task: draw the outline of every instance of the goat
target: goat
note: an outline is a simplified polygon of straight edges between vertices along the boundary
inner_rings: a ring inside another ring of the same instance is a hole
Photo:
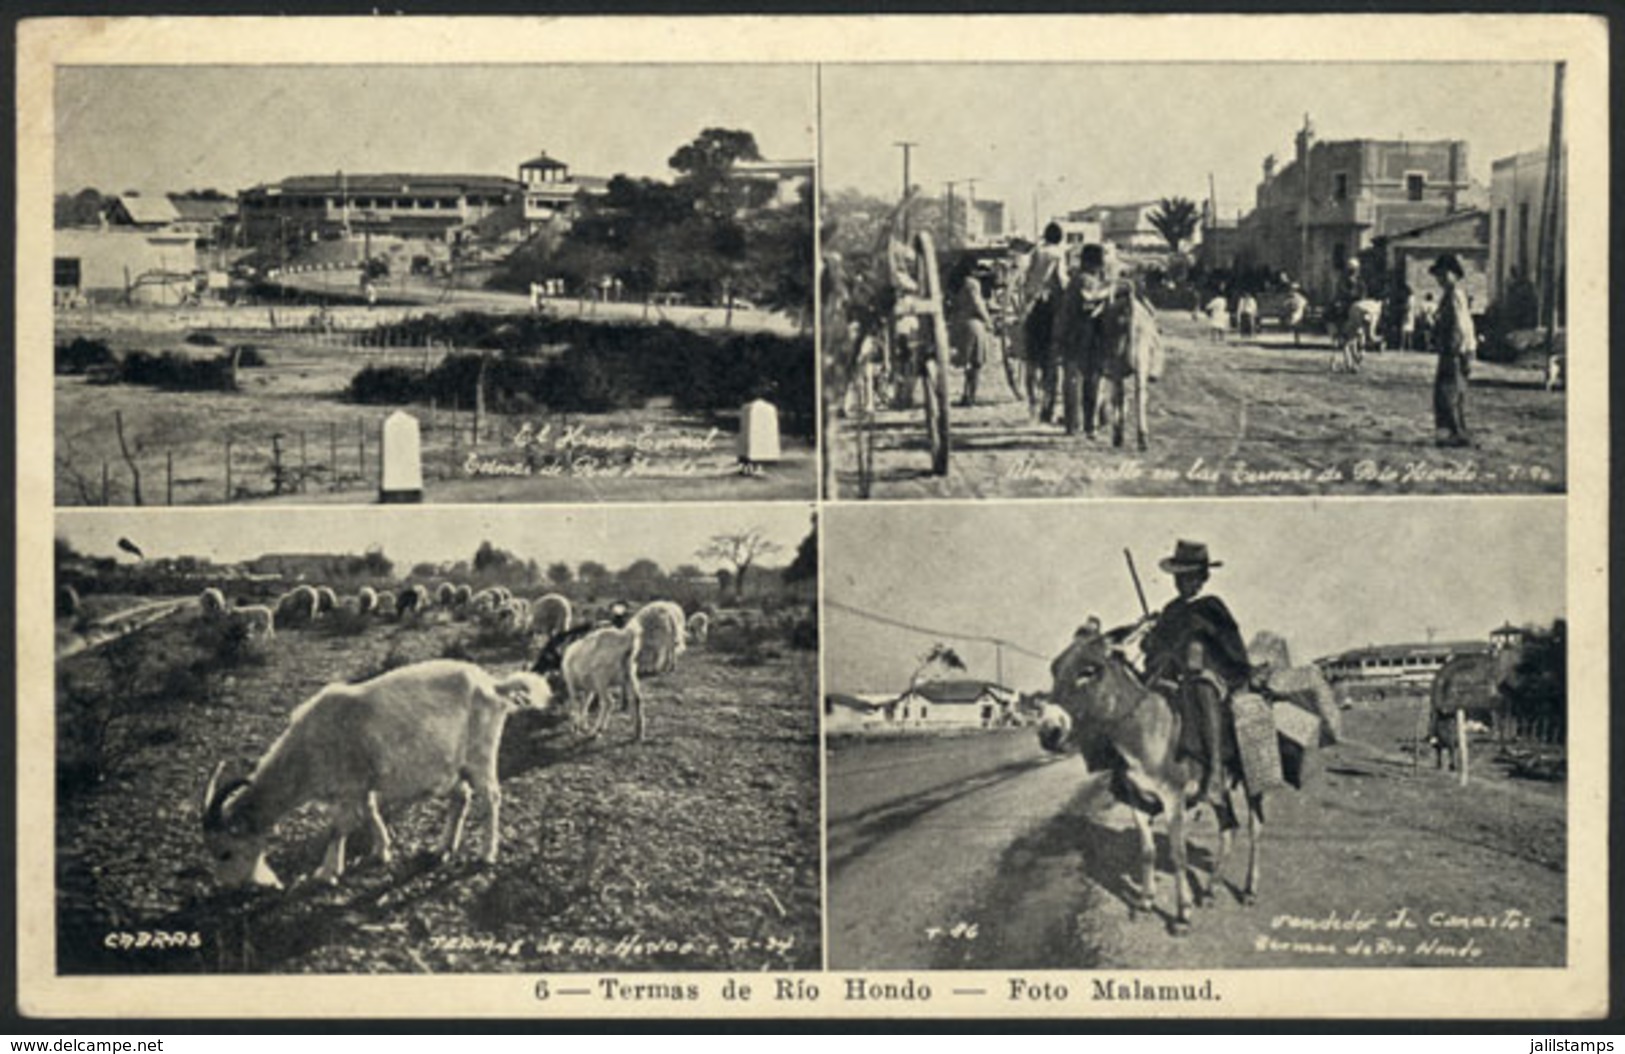
[[[387,590],[378,591],[374,612],[381,617],[390,617],[397,614],[397,596],[393,591]]]
[[[429,607],[430,599],[428,590],[422,584],[415,584],[401,591],[396,601],[396,615],[403,617],[410,613],[422,614]]]
[[[532,608],[533,624],[537,634],[549,637],[568,629],[572,620],[572,609],[568,599],[558,594],[549,593],[536,600]]]
[[[377,608],[379,601],[379,596],[376,590],[369,586],[363,586],[358,591],[355,598],[358,612],[364,615],[373,613]]]
[[[326,585],[316,588],[318,614],[327,614],[338,607],[338,599],[334,590]]]
[[[319,600],[316,590],[308,585],[299,585],[285,594],[278,600],[275,610],[277,620],[285,625],[290,625],[307,623],[315,620],[319,610]]]
[[[199,602],[204,615],[211,617],[216,617],[224,613],[226,609],[226,600],[221,590],[213,586],[203,589],[199,596]]]
[[[593,629],[564,649],[562,656],[562,675],[572,710],[586,735],[591,738],[600,734],[607,720],[614,693],[618,690],[624,706],[629,700],[634,710],[637,741],[643,741],[646,729],[642,698],[638,680],[638,657],[642,644],[642,631],[635,621],[624,629],[601,627]],[[596,718],[591,717],[591,707],[596,700],[599,708]]]
[[[697,612],[688,618],[687,628],[688,634],[696,644],[703,645],[707,642],[710,628],[710,617],[704,612]]]
[[[231,624],[244,626],[249,637],[260,635],[270,638],[275,636],[275,613],[266,605],[245,605],[230,610],[225,616]]]
[[[204,795],[202,827],[218,882],[228,888],[251,884],[280,889],[282,884],[266,860],[266,844],[280,819],[307,801],[327,802],[335,809],[324,859],[314,878],[335,884],[344,872],[346,838],[366,824],[372,830],[375,852],[386,866],[393,859],[390,838],[379,805],[406,802],[429,795],[456,794],[438,853],[444,861],[457,852],[472,795],[481,797],[489,808],[482,859],[489,864],[498,858],[500,794],[497,778],[498,745],[506,718],[518,708],[547,709],[552,697],[546,680],[524,671],[498,676],[465,661],[435,660],[396,669],[357,685],[330,684],[292,711],[287,728],[264,754],[249,777],[219,785],[225,762],[215,768]]]
[[[456,586],[451,583],[441,583],[435,592],[435,602],[442,607],[451,607],[455,601],[456,595]]]
[[[653,601],[639,610],[631,621],[641,628],[642,646],[639,656],[639,668],[646,673],[667,673],[676,669],[676,657],[686,651],[686,618],[680,606],[670,601]]]

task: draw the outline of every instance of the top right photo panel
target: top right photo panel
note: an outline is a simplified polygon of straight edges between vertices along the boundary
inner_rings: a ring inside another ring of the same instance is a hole
[[[926,63],[823,66],[820,77],[824,494],[827,499],[883,499],[1538,493],[1566,493],[1568,164],[1564,128],[1564,62],[1257,63]]]

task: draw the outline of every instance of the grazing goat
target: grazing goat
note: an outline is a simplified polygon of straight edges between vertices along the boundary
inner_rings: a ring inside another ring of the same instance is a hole
[[[498,858],[500,792],[497,777],[498,744],[506,718],[518,708],[545,709],[552,698],[546,680],[524,671],[498,676],[467,662],[436,660],[399,668],[357,685],[330,684],[291,712],[288,726],[245,779],[219,785],[224,762],[214,770],[203,799],[203,831],[218,883],[229,888],[246,884],[282,888],[266,859],[266,844],[280,819],[307,801],[327,802],[335,808],[325,857],[314,878],[336,883],[345,869],[345,839],[365,825],[370,827],[377,855],[386,866],[392,859],[390,836],[379,807],[432,795],[455,795],[439,850],[442,860],[457,852],[471,797],[477,795],[489,806],[482,857],[488,864]]]
[[[449,608],[454,604],[456,595],[456,586],[450,583],[443,583],[435,590],[435,599],[437,604],[444,608]]]
[[[379,602],[379,596],[376,590],[369,586],[363,586],[358,591],[356,597],[357,609],[360,614],[370,614],[376,610]]]
[[[495,589],[487,588],[472,596],[471,601],[471,606],[476,613],[484,614],[496,610],[503,603]]]
[[[459,584],[454,588],[453,603],[457,608],[465,608],[470,604],[473,594],[471,587],[466,584]]]
[[[222,591],[214,587],[207,587],[200,593],[199,602],[203,613],[210,617],[216,617],[226,612],[226,600]]]
[[[568,599],[558,594],[549,593],[536,600],[532,608],[533,624],[536,634],[551,637],[569,628],[572,620],[572,609]]]
[[[391,617],[397,613],[397,596],[393,591],[381,589],[378,593],[374,611],[381,617]]]
[[[680,606],[671,601],[654,601],[641,608],[631,621],[641,628],[642,646],[638,659],[640,671],[646,673],[667,673],[676,669],[676,657],[686,651],[686,618]]]
[[[625,628],[597,627],[565,648],[562,657],[562,674],[572,710],[587,736],[595,737],[601,733],[606,721],[617,690],[624,705],[629,700],[634,710],[637,741],[643,741],[646,729],[643,702],[638,681],[638,657],[642,643],[640,626],[635,622]],[[590,711],[595,701],[599,709],[595,718]]]
[[[707,642],[710,628],[710,617],[704,612],[697,612],[688,618],[687,629],[688,635],[697,645],[703,645]]]
[[[323,586],[316,589],[318,603],[317,608],[319,614],[326,614],[338,608],[338,597],[331,587]]]
[[[572,628],[551,635],[545,642],[532,668],[533,673],[544,675],[561,675],[564,655],[572,644],[601,627],[590,623],[584,623]]]
[[[319,600],[316,590],[308,585],[300,585],[289,591],[278,600],[275,611],[278,622],[284,625],[297,625],[312,622],[317,618],[319,607]]]
[[[231,624],[245,626],[248,637],[259,635],[270,638],[275,636],[275,613],[266,605],[249,605],[232,609],[227,616]]]
[[[410,613],[422,614],[429,607],[430,601],[428,590],[422,584],[415,584],[404,590],[398,596],[396,602],[396,614],[403,617]]]

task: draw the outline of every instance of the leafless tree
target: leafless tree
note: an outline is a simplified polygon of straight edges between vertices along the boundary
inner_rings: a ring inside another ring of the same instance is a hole
[[[756,561],[762,557],[781,551],[781,546],[767,539],[760,527],[752,527],[738,532],[714,535],[707,544],[695,551],[695,556],[702,560],[723,561],[733,566],[733,584],[736,600],[742,600],[747,573]]]

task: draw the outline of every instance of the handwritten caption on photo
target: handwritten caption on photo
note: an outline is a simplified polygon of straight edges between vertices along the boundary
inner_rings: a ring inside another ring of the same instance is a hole
[[[470,451],[462,462],[462,472],[469,477],[555,477],[592,478],[648,476],[671,477],[692,476],[716,470],[715,458],[723,444],[722,432],[714,427],[704,432],[663,431],[650,424],[634,428],[590,430],[581,424],[556,428],[550,423],[534,426],[527,423],[503,444],[501,453],[485,454]]]
[[[1472,461],[1444,462],[1417,460],[1388,463],[1369,459],[1324,466],[1263,467],[1241,459],[1216,463],[1199,456],[1186,468],[1150,464],[1131,458],[1102,467],[1088,466],[1057,467],[1046,463],[1030,453],[1007,467],[1003,473],[1005,480],[1062,488],[1074,484],[1126,483],[1181,484],[1209,487],[1253,488],[1350,485],[1406,487],[1425,486],[1557,485],[1561,476],[1545,466],[1514,464],[1495,471]]]
[[[1307,956],[1375,958],[1404,956],[1464,961],[1481,959],[1487,952],[1486,944],[1499,936],[1529,932],[1534,926],[1534,918],[1516,907],[1499,911],[1469,914],[1440,910],[1421,912],[1405,905],[1383,916],[1358,909],[1346,913],[1334,909],[1322,915],[1304,916],[1281,914],[1270,919],[1269,932],[1256,935],[1253,950]]]

